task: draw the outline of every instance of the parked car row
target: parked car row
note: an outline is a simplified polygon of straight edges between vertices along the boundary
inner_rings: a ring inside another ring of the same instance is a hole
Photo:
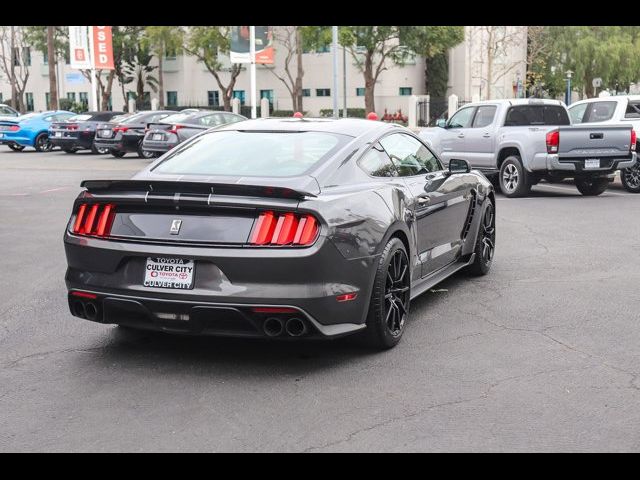
[[[56,146],[67,153],[73,153],[85,149],[97,154],[109,153],[118,159],[129,153],[137,153],[138,157],[152,159],[170,150],[183,141],[205,130],[247,119],[243,116],[227,112],[218,112],[200,109],[188,109],[177,112],[173,110],[142,111],[132,114],[108,111],[92,111],[79,114],[63,110],[51,111],[21,115],[10,107],[0,104],[0,142],[15,151],[22,151],[26,147],[32,147],[39,151],[49,151]]]
[[[581,194],[589,196],[598,195],[604,192],[618,170],[622,170],[623,179],[630,172],[637,172],[636,159],[636,130],[630,122],[618,121],[611,117],[612,121],[600,121],[604,116],[598,113],[584,121],[590,101],[572,104],[572,114],[560,100],[512,99],[476,102],[464,105],[446,121],[440,121],[438,127],[423,129],[419,134],[441,157],[445,164],[454,158],[466,159],[474,169],[480,170],[498,186],[506,197],[520,197],[528,194],[532,186],[544,179],[552,183],[572,178]],[[636,179],[637,189],[629,191],[640,192],[640,179]],[[601,110],[602,106],[596,105],[588,108]],[[583,111],[582,121],[576,121]],[[632,180],[625,180],[626,188]]]

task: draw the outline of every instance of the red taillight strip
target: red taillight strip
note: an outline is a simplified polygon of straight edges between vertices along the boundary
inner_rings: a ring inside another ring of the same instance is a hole
[[[84,217],[85,212],[87,204],[81,204],[79,208],[74,225],[73,230],[74,233],[80,233],[81,224]]]
[[[255,313],[296,313],[299,311],[294,308],[286,307],[254,307],[250,310]]]
[[[630,151],[636,151],[636,148],[637,134],[633,128],[632,128],[631,132],[631,136]]]
[[[92,299],[97,299],[97,295],[92,293],[79,291],[72,291],[71,294],[73,296]]]
[[[290,212],[284,213],[276,213],[268,211],[260,214],[249,238],[249,244],[256,245],[294,245],[304,246],[311,245],[315,240],[319,230],[319,226],[316,218],[309,214],[298,215]]]
[[[100,216],[96,233],[99,236],[104,236],[106,231],[111,229],[106,227],[110,227],[110,225],[112,218],[111,212],[114,205],[108,204],[104,206],[104,207]]]
[[[93,234],[93,227],[95,219],[99,206],[98,204],[94,204],[91,208],[87,216],[82,233],[89,234]]]

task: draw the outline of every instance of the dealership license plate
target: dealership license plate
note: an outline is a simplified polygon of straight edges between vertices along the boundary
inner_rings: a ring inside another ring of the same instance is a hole
[[[189,260],[160,257],[149,257],[146,261],[144,281],[143,284],[146,287],[154,287],[174,289],[189,289],[193,288],[193,280],[195,265],[194,260]]]
[[[587,169],[591,169],[600,168],[600,159],[586,159],[585,162],[584,168]]]
[[[152,135],[152,140],[156,141],[157,140],[163,140],[164,135],[160,133],[157,133]]]
[[[63,133],[61,132],[55,132],[54,136],[57,137],[62,137],[63,135]]]
[[[111,130],[100,130],[99,133],[100,137],[107,138],[111,137]]]

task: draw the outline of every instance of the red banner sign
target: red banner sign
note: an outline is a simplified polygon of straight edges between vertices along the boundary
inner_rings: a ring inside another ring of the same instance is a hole
[[[92,26],[92,42],[94,65],[94,69],[114,70],[112,39],[112,26]]]

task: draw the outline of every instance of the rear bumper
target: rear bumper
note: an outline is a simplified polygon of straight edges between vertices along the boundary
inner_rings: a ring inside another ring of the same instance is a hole
[[[313,247],[301,249],[211,248],[142,244],[77,237],[66,233],[65,248],[68,264],[65,280],[69,291],[76,290],[96,294],[96,322],[134,325],[150,329],[195,334],[246,336],[267,336],[263,327],[268,316],[252,312],[253,307],[292,307],[308,327],[305,337],[336,337],[364,329],[377,257],[360,258],[356,260],[346,260],[332,243],[321,236]],[[142,286],[147,256],[162,256],[195,260],[194,284],[192,290],[175,290]],[[354,301],[338,302],[336,296],[354,292],[358,293]],[[90,301],[69,295],[70,311],[78,317],[73,301]],[[183,320],[167,318],[167,313],[177,314]],[[281,319],[286,322],[292,314],[282,314]]]
[[[32,138],[27,136],[21,135],[10,135],[5,133],[3,137],[0,138],[0,144],[4,145],[11,144],[17,144],[25,146],[33,146],[34,142]]]
[[[178,143],[174,143],[158,141],[149,141],[145,140],[143,143],[143,149],[147,151],[158,152],[164,153],[174,148]]]
[[[140,141],[143,138],[142,135],[119,135],[112,139],[105,139],[98,137],[95,138],[94,143],[97,148],[103,148],[125,152],[136,152]]]
[[[66,138],[62,137],[54,137],[50,136],[49,140],[52,145],[63,148],[79,148],[90,149],[92,146],[94,138],[93,135],[81,135],[78,137],[70,137]]]
[[[572,158],[562,158],[555,154],[544,154],[536,155],[533,160],[528,166],[528,171],[542,171],[555,172],[579,175],[602,175],[611,174],[618,170],[631,167],[636,164],[637,159],[635,151],[628,156],[613,158],[600,158],[601,168],[584,169],[585,161],[588,157]]]

